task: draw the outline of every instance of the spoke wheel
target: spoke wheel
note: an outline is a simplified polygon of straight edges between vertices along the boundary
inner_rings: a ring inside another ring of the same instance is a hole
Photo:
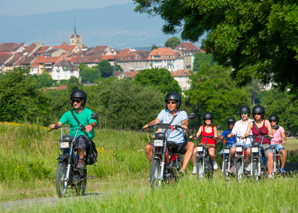
[[[203,178],[205,174],[205,168],[203,166],[203,161],[202,159],[198,159],[196,163],[197,174],[198,174],[199,179],[203,180]]]
[[[240,159],[236,161],[236,166],[235,164],[236,172],[236,176],[239,182],[241,180],[243,175],[242,160]]]
[[[64,162],[59,162],[57,167],[56,176],[56,189],[57,193],[60,198],[64,196],[67,190],[67,182],[68,181],[64,180],[66,175],[67,168],[66,167],[66,163]]]
[[[258,181],[258,177],[259,179],[258,174],[257,162],[253,162],[252,165],[252,177],[256,180]]]
[[[76,183],[76,192],[78,196],[83,196],[85,194],[87,182],[86,176],[87,178],[87,172],[86,172],[83,178],[85,179],[78,181],[78,183]]]
[[[214,170],[213,167],[213,163],[210,157],[208,157],[205,162],[205,166],[206,164],[209,168],[208,169],[207,177],[210,178],[208,179],[213,178],[213,174]]]
[[[159,187],[161,185],[160,174],[161,170],[160,165],[160,160],[158,159],[154,159],[151,164],[150,175],[150,184],[152,188]]]
[[[228,161],[224,159],[223,166],[223,174],[227,182],[228,178]]]

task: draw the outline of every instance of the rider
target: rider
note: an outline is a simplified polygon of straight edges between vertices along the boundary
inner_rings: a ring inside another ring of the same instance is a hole
[[[287,139],[286,138],[284,130],[284,128],[278,125],[277,125],[279,120],[278,116],[274,115],[271,115],[269,118],[270,123],[273,130],[272,131],[274,137],[271,139],[270,144],[275,146],[275,150],[280,153],[282,154],[281,163],[281,172],[285,173],[284,165],[285,167],[286,156],[286,152],[284,146],[283,148],[283,144],[286,144]]]
[[[227,119],[226,122],[229,129],[223,131],[222,135],[217,139],[217,142],[219,142],[223,140],[224,138],[228,138],[228,140],[227,145],[230,146],[231,146],[230,152],[232,160],[234,161],[236,148],[236,138],[234,137],[229,138],[227,136],[231,133],[234,126],[236,122],[237,121],[233,118],[231,117]],[[230,169],[229,173],[230,172],[231,174],[234,170],[234,164]],[[224,152],[223,148],[220,153],[221,157],[223,154],[223,150]]]
[[[87,100],[87,96],[85,92],[81,90],[77,89],[72,92],[70,98],[70,103],[73,109],[64,113],[58,122],[50,125],[50,129],[56,129],[56,126],[61,126],[65,124],[69,124],[71,128],[69,135],[75,137],[75,128],[80,128],[77,122],[73,116],[71,112],[72,110],[78,121],[84,125],[89,138],[92,139],[94,138],[94,129],[97,124],[97,120],[91,119],[92,111],[84,106]],[[86,148],[88,148],[89,144],[88,139],[85,135],[83,131],[79,129],[76,140],[74,142],[74,146],[78,148],[79,160],[76,168],[81,169],[85,169],[86,167],[84,160],[84,156]]]
[[[165,108],[160,112],[156,119],[153,120],[142,128],[147,130],[149,125],[155,125],[159,123],[170,123],[172,120],[172,125],[181,125],[186,131],[188,127],[188,117],[186,111],[180,111],[179,109],[181,105],[181,99],[180,95],[175,92],[171,92],[166,95],[165,100]],[[185,132],[183,131],[174,130],[169,136],[168,141],[171,141],[178,145],[176,153],[185,154],[182,167],[179,173],[183,175],[185,174],[185,170],[187,165],[190,160],[192,153],[194,149],[194,143],[185,141]],[[147,157],[151,165],[153,152],[153,148],[154,144],[152,142],[145,145],[145,149]],[[159,132],[164,131],[159,129]],[[173,120],[174,116],[176,118]]]
[[[244,105],[239,108],[239,114],[241,118],[241,120],[237,121],[232,131],[227,137],[230,138],[234,136],[237,136],[237,145],[243,145],[246,149],[246,154],[249,164],[246,169],[246,171],[250,172],[251,168],[251,161],[250,148],[251,143],[249,138],[245,139],[241,139],[240,137],[242,137],[245,133],[247,129],[247,127],[250,121],[254,121],[253,120],[249,118],[250,114],[250,109],[249,107]],[[251,136],[251,131],[250,134]]]
[[[254,121],[250,121],[247,128],[246,132],[243,137],[244,138],[250,134],[251,131],[254,136],[272,135],[272,129],[269,121],[265,119],[265,110],[262,106],[258,105],[253,108],[252,113],[253,113]],[[268,178],[273,178],[272,174],[273,166],[273,150],[270,146],[270,141],[266,138],[264,138],[261,146],[264,150],[266,158],[267,158]],[[255,142],[261,143],[262,138],[255,138]],[[257,125],[258,129],[256,127]]]
[[[213,114],[209,112],[205,112],[203,115],[204,124],[203,125],[199,127],[199,129],[195,137],[190,136],[190,138],[197,139],[202,133],[202,136],[201,145],[205,145],[205,142],[206,136],[212,136],[217,137],[217,128],[212,124],[213,122]],[[208,138],[206,146],[207,150],[208,148],[209,155],[213,163],[213,167],[215,170],[218,169],[218,166],[215,160],[215,142],[214,138]],[[198,150],[194,149],[193,154],[193,165],[194,165],[192,174],[196,174],[197,173],[196,164],[196,157],[197,151]]]

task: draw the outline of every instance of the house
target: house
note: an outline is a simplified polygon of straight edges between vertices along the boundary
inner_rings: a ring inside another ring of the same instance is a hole
[[[14,65],[21,59],[23,58],[23,53],[16,53],[13,55],[7,60],[6,61],[4,64],[3,72],[6,72],[14,69]]]
[[[68,80],[73,76],[77,78],[81,77],[80,76],[79,70],[78,67],[79,66],[73,65],[68,61],[65,59],[63,59],[55,64],[53,69],[52,72],[52,79],[55,80]]]
[[[190,88],[189,77],[192,74],[187,70],[179,70],[171,72],[171,74],[178,83],[182,90],[183,91],[188,90]]]
[[[82,64],[80,63],[87,65],[89,67],[97,66],[100,61],[101,61],[103,56],[74,56],[70,61],[72,64],[77,65]]]
[[[115,71],[112,75],[113,77],[117,77],[119,79],[123,79],[124,77],[128,77],[132,79],[134,79],[134,77],[141,71]]]
[[[41,73],[45,71],[47,72],[51,75],[52,74],[52,70],[55,64],[58,60],[60,58],[56,57],[38,56],[35,60],[31,65],[30,72],[30,74],[38,74],[36,75],[43,74]]]
[[[48,46],[42,46],[44,47],[40,47],[34,54],[34,56],[39,56],[46,52],[47,51],[52,49],[52,47]]]
[[[26,44],[24,43],[4,43],[0,44],[0,53],[10,54],[14,54],[18,52],[21,52],[25,50]]]
[[[27,48],[23,51],[23,55],[26,56],[30,56],[34,55],[35,52],[39,49],[44,46],[44,45],[38,42],[34,43],[31,43],[30,46],[26,47]]]
[[[68,52],[69,53],[77,53],[81,51],[81,49],[76,45],[67,45],[64,41],[62,44],[58,46],[54,46],[54,49],[63,49],[63,50]]]
[[[150,53],[148,57],[149,67],[152,68],[164,68],[169,70],[170,71],[176,71],[182,66],[183,60],[180,55],[181,54],[176,54],[176,52],[172,49],[170,47],[167,47],[163,48],[153,49]]]
[[[116,55],[114,57],[116,62],[122,69],[126,71],[131,70],[139,70],[148,69],[149,67],[148,61],[148,57],[150,53],[149,51],[143,50],[128,49],[124,49]]]
[[[36,58],[37,57],[31,56],[27,57],[23,57],[13,65],[16,67],[16,66],[20,67],[25,68],[23,67],[28,67],[33,63]]]
[[[4,73],[3,69],[4,70],[5,65],[4,65],[6,61],[10,60],[9,59],[13,57],[13,56],[6,54],[2,54],[4,55],[0,55],[0,73],[2,73],[2,70]]]
[[[64,53],[68,53],[68,52],[62,49],[52,49],[48,50],[42,54],[42,56],[53,57],[59,57]]]

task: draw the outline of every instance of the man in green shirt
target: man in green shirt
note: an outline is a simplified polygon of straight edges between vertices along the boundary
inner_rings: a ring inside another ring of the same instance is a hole
[[[81,125],[85,126],[87,134],[90,139],[94,139],[94,129],[97,125],[97,121],[91,118],[93,111],[83,106],[86,104],[87,97],[85,92],[81,90],[75,90],[71,93],[70,102],[71,106],[73,106],[73,109],[64,113],[61,118],[57,123],[49,125],[51,129],[55,129],[56,126],[61,126],[65,124],[69,124],[71,128],[78,128],[79,126],[76,120],[73,116],[71,112],[72,111],[78,120]],[[83,131],[79,128],[76,139],[74,142],[74,146],[76,146],[78,150],[79,158],[78,164],[77,164],[76,168],[80,169],[84,169],[86,168],[84,160],[84,156],[85,152],[89,145],[88,139],[85,135]],[[71,129],[69,135],[74,137],[77,130]]]

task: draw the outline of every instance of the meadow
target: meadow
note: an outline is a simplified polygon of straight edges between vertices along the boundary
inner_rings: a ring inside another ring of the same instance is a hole
[[[188,167],[189,172],[184,179],[172,185],[166,185],[156,190],[150,190],[148,179],[150,168],[144,150],[144,146],[150,139],[151,133],[119,130],[97,129],[94,141],[97,145],[99,156],[97,165],[88,167],[88,174],[95,176],[94,180],[88,180],[86,194],[99,194],[80,201],[74,200],[74,190],[68,190],[69,199],[58,201],[57,206],[22,209],[22,212],[83,212],[88,211],[117,212],[166,212],[170,211],[179,212],[195,212],[200,211],[223,212],[233,211],[250,212],[297,212],[298,208],[297,199],[298,179],[296,175],[284,178],[278,178],[274,180],[263,180],[257,183],[248,179],[240,183],[236,182],[233,178],[225,182],[220,171],[216,171],[215,176],[212,180],[199,181],[196,176],[191,176],[192,162]],[[59,131],[54,131],[47,133],[48,128],[35,125],[22,125],[15,123],[0,123],[0,137],[1,141],[0,150],[0,201],[17,200],[29,198],[34,198],[56,196],[54,180],[59,152]],[[298,142],[290,139],[288,143],[293,149],[297,149]],[[21,209],[13,209],[17,212]]]

